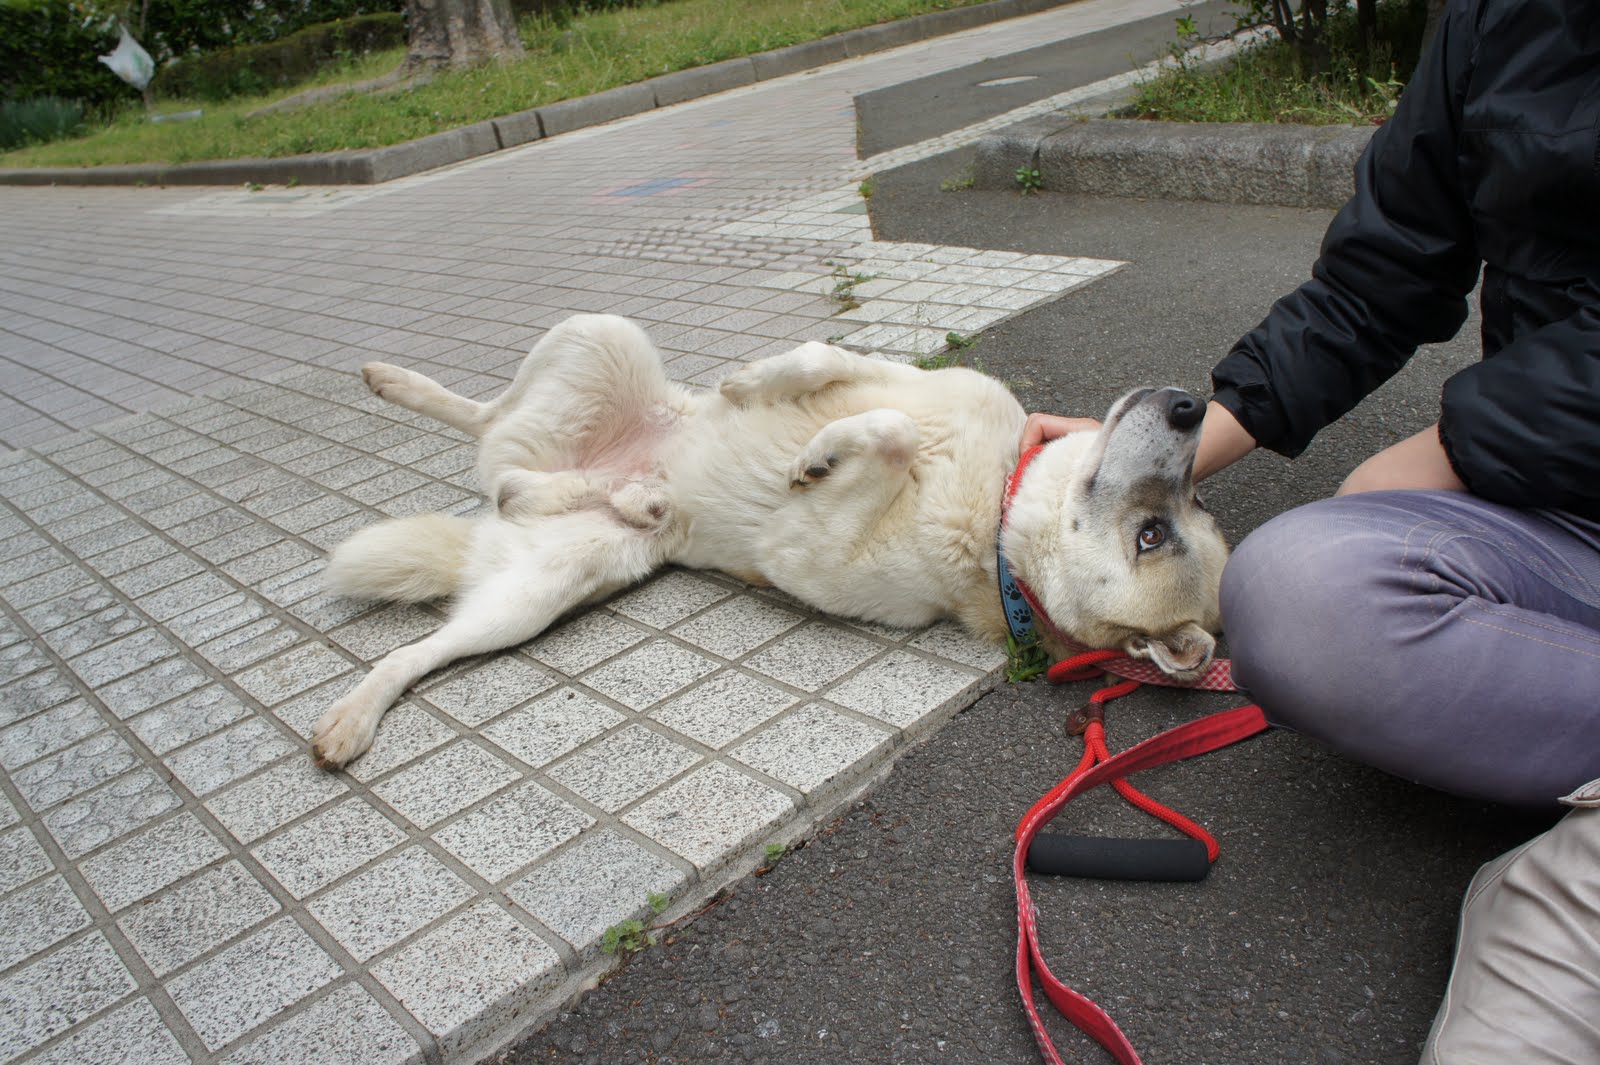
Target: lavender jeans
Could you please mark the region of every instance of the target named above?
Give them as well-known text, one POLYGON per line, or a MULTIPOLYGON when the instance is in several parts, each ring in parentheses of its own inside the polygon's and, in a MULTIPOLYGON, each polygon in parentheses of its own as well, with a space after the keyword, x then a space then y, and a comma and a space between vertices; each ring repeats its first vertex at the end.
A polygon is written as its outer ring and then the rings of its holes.
POLYGON ((1600 774, 1600 526, 1568 515, 1503 507, 1464 493, 1391 490, 1323 500, 1280 515, 1247 537, 1234 553, 1221 582, 1223 619, 1236 679, 1274 723, 1320 739, 1362 762, 1442 790, 1506 803, 1547 805, 1600 774))
POLYGON ((1221 604, 1236 678, 1274 722, 1326 741, 1354 758, 1436 788, 1509 803, 1552 804, 1565 793, 1573 810, 1548 832, 1483 867, 1466 894, 1450 984, 1421 1054, 1421 1065, 1593 1065, 1600 1060, 1600 584, 1600 525, 1556 513, 1512 510, 1462 493, 1397 491, 1329 499, 1283 514, 1244 539, 1224 573, 1221 604))

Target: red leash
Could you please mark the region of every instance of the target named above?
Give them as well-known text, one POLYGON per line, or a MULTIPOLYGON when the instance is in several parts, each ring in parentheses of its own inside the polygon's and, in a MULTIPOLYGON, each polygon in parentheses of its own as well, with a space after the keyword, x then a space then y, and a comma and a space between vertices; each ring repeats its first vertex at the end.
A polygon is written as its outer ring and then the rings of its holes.
MULTIPOLYGON (((1134 805, 1204 843, 1207 861, 1214 862, 1220 852, 1216 841, 1203 827, 1134 789, 1124 778, 1141 770, 1213 751, 1257 734, 1269 727, 1259 707, 1251 704, 1205 717, 1169 730, 1112 757, 1104 741, 1103 704, 1139 688, 1140 680, 1124 679, 1094 692, 1087 704, 1069 719, 1069 730, 1083 732, 1086 753, 1074 771, 1033 806, 1018 825, 1013 863, 1018 915, 1017 981, 1027 1016, 1043 1058, 1052 1065, 1064 1064, 1042 1023, 1033 993, 1035 977, 1052 1004, 1071 1022, 1106 1048, 1121 1065, 1140 1065, 1137 1052, 1110 1016, 1091 1000, 1068 987, 1048 969, 1038 943, 1035 911, 1025 878, 1030 848, 1042 827, 1077 795, 1108 782, 1134 805)), ((1124 676, 1128 660, 1117 651, 1090 651, 1058 663, 1048 671, 1052 683, 1088 679, 1104 671, 1124 676)))
MULTIPOLYGON (((1026 1014, 1044 1059, 1052 1065, 1064 1064, 1042 1023, 1033 992, 1035 978, 1061 1014, 1107 1049, 1121 1065, 1139 1065, 1139 1056, 1115 1022, 1091 1000, 1068 987, 1048 969, 1038 943, 1035 912, 1025 876, 1031 858, 1035 868, 1075 874, 1150 879, 1199 879, 1220 854, 1217 842, 1203 827, 1138 791, 1124 778, 1140 770, 1216 750, 1257 734, 1269 727, 1259 706, 1243 706, 1178 726, 1112 757, 1104 736, 1104 704, 1149 683, 1233 692, 1230 662, 1216 659, 1196 681, 1178 683, 1150 662, 1132 660, 1118 651, 1085 651, 1050 667, 1048 677, 1054 683, 1090 679, 1108 672, 1122 679, 1093 693, 1085 706, 1068 719, 1068 732, 1084 735, 1085 753, 1073 772, 1032 807, 1017 826, 1013 868, 1018 914, 1017 980, 1026 1014), (1039 837, 1040 830, 1074 797, 1107 781, 1132 804, 1203 844, 1203 862, 1184 841, 1086 840, 1074 837, 1039 837), (1182 843, 1182 863, 1154 851, 1182 843), (1034 846, 1048 841, 1055 845, 1048 864, 1034 846)), ((1003 545, 1010 507, 1029 464, 1044 448, 1037 446, 1022 453, 1004 488, 997 546, 997 572, 1003 610, 1016 647, 1035 645, 1041 624, 1068 647, 1078 646, 1052 623, 1026 582, 1011 573, 1003 545)))

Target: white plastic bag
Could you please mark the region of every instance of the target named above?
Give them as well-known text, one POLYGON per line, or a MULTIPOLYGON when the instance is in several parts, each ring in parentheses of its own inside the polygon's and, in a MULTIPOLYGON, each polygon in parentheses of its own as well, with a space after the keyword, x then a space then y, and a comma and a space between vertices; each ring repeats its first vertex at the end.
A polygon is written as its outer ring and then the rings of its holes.
POLYGON ((126 26, 121 26, 119 43, 110 55, 99 56, 98 60, 108 66, 118 77, 142 92, 153 77, 155 65, 150 55, 129 33, 126 26))

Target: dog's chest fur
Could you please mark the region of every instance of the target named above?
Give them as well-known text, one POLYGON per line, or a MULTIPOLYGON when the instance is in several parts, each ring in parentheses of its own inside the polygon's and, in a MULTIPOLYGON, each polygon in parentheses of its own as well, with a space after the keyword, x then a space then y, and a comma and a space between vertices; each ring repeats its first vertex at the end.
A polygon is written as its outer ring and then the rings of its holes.
POLYGON ((995 593, 994 554, 999 502, 1025 414, 1004 386, 965 371, 909 375, 891 382, 835 386, 797 398, 742 407, 713 394, 700 397, 662 452, 662 468, 681 528, 668 561, 692 567, 717 569, 747 580, 770 583, 823 610, 850 616, 868 615, 912 628, 952 616, 983 636, 1003 639, 1004 623, 995 593), (851 465, 881 461, 872 454, 842 455, 827 475, 804 488, 791 484, 796 460, 824 427, 843 418, 886 407, 909 415, 918 437, 907 478, 888 505, 865 525, 857 525, 854 512, 871 490, 870 473, 853 481, 851 465))

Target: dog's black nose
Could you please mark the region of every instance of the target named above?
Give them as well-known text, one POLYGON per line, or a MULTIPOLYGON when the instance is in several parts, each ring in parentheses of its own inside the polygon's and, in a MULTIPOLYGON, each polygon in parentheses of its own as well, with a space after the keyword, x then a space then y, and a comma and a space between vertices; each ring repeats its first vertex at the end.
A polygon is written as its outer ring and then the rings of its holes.
POLYGON ((1187 431, 1198 425, 1204 417, 1205 408, 1195 397, 1186 392, 1174 390, 1168 396, 1166 415, 1169 423, 1172 427, 1181 431, 1187 431))

